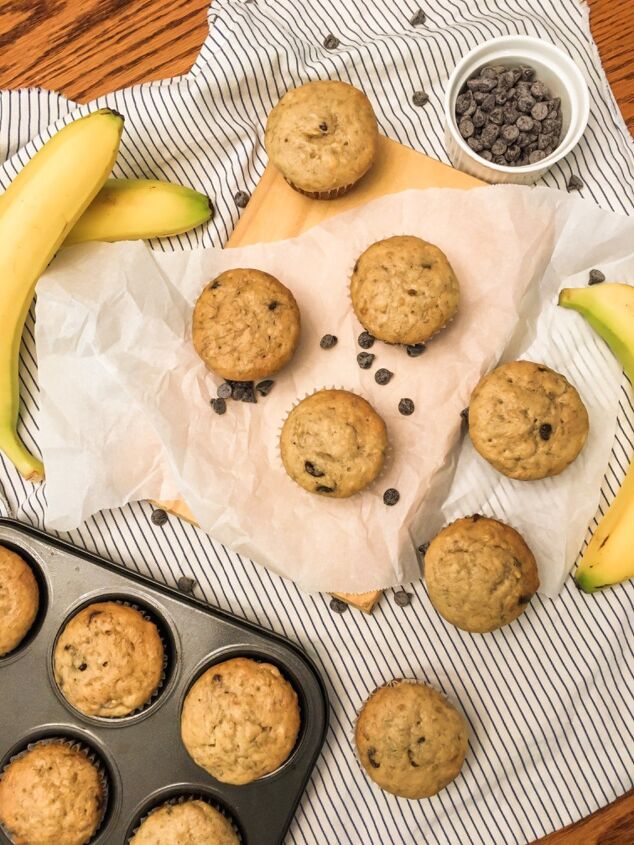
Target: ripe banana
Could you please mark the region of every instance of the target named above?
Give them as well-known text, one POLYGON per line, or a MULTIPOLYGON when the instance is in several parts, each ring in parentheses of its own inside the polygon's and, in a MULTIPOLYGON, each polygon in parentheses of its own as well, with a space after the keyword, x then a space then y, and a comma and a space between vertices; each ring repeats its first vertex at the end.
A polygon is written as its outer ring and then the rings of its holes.
POLYGON ((37 481, 43 478, 42 462, 28 452, 16 433, 19 408, 19 353, 23 328, 34 293, 36 282, 80 216, 97 194, 111 171, 117 153, 123 125, 123 117, 108 109, 102 109, 65 126, 46 143, 17 175, 3 196, 0 214, 0 448, 27 480, 37 481))
POLYGON ((109 179, 75 225, 64 242, 64 246, 89 241, 113 241, 143 239, 181 234, 209 220, 213 212, 210 200, 204 195, 184 186, 156 180, 134 179, 109 179))
MULTIPOLYGON (((586 592, 592 592, 601 587, 617 583, 634 576, 634 461, 632 461, 624 480, 613 502, 597 528, 583 555, 575 576, 576 584, 586 592)), ((563 289, 559 297, 559 305, 578 311, 607 343, 622 365, 629 380, 634 385, 634 285, 605 283, 585 288, 563 289)))

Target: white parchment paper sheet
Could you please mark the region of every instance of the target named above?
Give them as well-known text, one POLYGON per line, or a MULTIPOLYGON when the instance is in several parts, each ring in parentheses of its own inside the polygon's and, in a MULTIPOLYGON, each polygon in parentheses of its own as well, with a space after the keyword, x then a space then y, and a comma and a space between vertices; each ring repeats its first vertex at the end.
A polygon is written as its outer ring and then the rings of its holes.
POLYGON ((39 284, 36 328, 41 390, 40 441, 47 474, 47 525, 58 530, 72 529, 97 510, 139 499, 184 497, 202 527, 218 540, 310 590, 362 591, 408 582, 420 576, 415 546, 460 508, 489 510, 525 530, 538 556, 545 592, 556 592, 576 554, 598 502, 599 487, 613 441, 620 370, 607 354, 599 357, 602 377, 571 369, 577 344, 596 344, 579 318, 553 307, 553 299, 564 277, 625 253, 634 233, 634 223, 552 190, 499 187, 470 191, 428 190, 391 195, 340 216, 290 241, 235 249, 163 254, 138 243, 84 245, 63 250, 39 284), (460 413, 480 375, 494 365, 514 334, 515 351, 532 355, 572 376, 589 408, 594 430, 582 457, 556 481, 524 485, 500 507, 491 492, 499 484, 465 447, 446 508, 441 510, 451 478, 460 430, 460 413), (207 372, 191 346, 190 313, 203 285, 222 270, 238 266, 258 267, 272 273, 294 291, 302 314, 302 337, 295 359, 277 377, 273 392, 256 406, 232 402, 223 417, 213 414, 208 402, 220 380, 207 372), (447 254, 460 281, 462 298, 458 318, 431 342, 425 355, 411 360, 402 349, 376 342, 374 369, 362 372, 356 364, 358 324, 350 305, 347 281, 356 257, 374 240, 398 233, 415 234, 439 245, 447 254), (285 416, 297 400, 324 386, 346 387, 368 398, 387 422, 392 452, 382 477, 368 490, 347 500, 330 500, 304 492, 285 475, 278 453, 278 433, 285 416), (387 509, 381 497, 386 487, 396 487, 402 496, 397 506, 387 509), (373 374, 382 365, 396 373, 389 386, 377 386, 373 374), (412 397, 417 409, 409 418, 397 413, 399 398, 412 397), (319 339, 326 331, 337 335, 340 343, 330 351, 320 350, 319 339), (567 352, 558 347, 560 331, 567 335, 567 352))

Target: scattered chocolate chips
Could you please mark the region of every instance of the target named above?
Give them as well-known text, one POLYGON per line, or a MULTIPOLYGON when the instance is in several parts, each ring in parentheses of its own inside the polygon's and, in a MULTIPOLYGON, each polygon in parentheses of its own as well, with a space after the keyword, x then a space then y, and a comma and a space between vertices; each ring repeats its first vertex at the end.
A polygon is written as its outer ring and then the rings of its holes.
POLYGON ((217 397, 221 399, 226 399, 231 398, 232 394, 232 386, 228 382, 224 382, 217 387, 217 397))
POLYGON ((394 597, 395 603, 400 607, 404 607, 409 605, 411 601, 411 594, 403 589, 394 592, 394 597))
POLYGON ((222 415, 226 413, 227 407, 226 400, 223 398, 215 398, 211 400, 211 406, 214 412, 219 415, 222 415))
POLYGON ((545 423, 540 426, 539 430, 539 434, 542 440, 547 441, 550 439, 552 432, 552 425, 548 423, 545 423))
POLYGON ((379 768, 381 763, 378 763, 375 757, 376 753, 377 753, 375 747, 369 747, 367 750, 367 754, 368 760, 372 768, 379 768))
POLYGON ((324 485, 319 485, 315 488, 316 492, 320 493, 327 494, 334 492, 335 487, 331 487, 324 485))
POLYGON ((400 493, 394 488, 388 488, 383 495, 383 500, 385 505, 390 506, 396 505, 400 498, 400 493))
POLYGON ((193 594, 194 589, 196 585, 196 582, 193 578, 185 576, 180 576, 177 581, 177 587, 181 592, 189 594, 193 594))
POLYGON ((426 20, 426 16, 424 12, 419 8, 410 20, 410 24, 413 26, 419 26, 424 24, 426 20))
POLYGON ((168 520, 168 516, 165 510, 161 509, 155 509, 151 516, 151 521, 154 525, 161 526, 165 524, 168 520))
POLYGON ((270 393, 274 385, 274 380, 270 379, 266 379, 255 384, 255 390, 260 396, 265 397, 270 393))
POLYGON ((424 90, 419 90, 413 93, 412 102, 414 106, 418 107, 422 107, 426 105, 429 100, 429 96, 424 90))
POLYGON ((335 613, 342 614, 348 610, 348 604, 344 601, 333 596, 330 601, 330 609, 335 613))
POLYGON ((375 379, 376 383, 383 386, 388 384, 394 374, 386 368, 381 368, 376 371, 375 375, 375 379))
POLYGON ((587 284, 592 285, 598 284, 604 282, 606 278, 604 274, 600 271, 596 269, 592 269, 589 274, 589 279, 587 284))
POLYGON ((375 354, 366 352, 362 352, 357 354, 357 362, 360 368, 365 370, 371 368, 375 358, 375 354))
POLYGON ((336 345, 338 341, 337 337, 331 334, 325 334, 320 341, 320 347, 323 349, 328 349, 332 348, 336 345))
POLYGON ((570 192, 577 190, 579 191, 583 189, 584 185, 583 181, 576 175, 572 175, 568 181, 567 186, 567 191, 570 192))
POLYGON ((306 472, 310 475, 317 478, 323 477, 325 473, 320 470, 310 461, 305 461, 304 467, 306 472))
POLYGON ((413 414, 415 407, 414 402, 409 398, 403 398, 399 401, 398 408, 400 414, 407 416, 413 414))
POLYGON ((324 48, 331 50, 336 49, 340 45, 340 41, 337 37, 332 34, 328 34, 324 40, 323 43, 324 48))
POLYGON ((426 346, 423 342, 419 344, 411 344, 406 346, 406 352, 409 357, 418 357, 426 350, 426 346))
POLYGON ((256 403, 257 399, 254 388, 254 383, 252 382, 235 382, 233 385, 233 391, 232 396, 234 400, 249 403, 256 403))
POLYGON ((372 347, 376 339, 367 331, 363 331, 358 337, 358 342, 359 346, 363 349, 368 349, 372 347))
POLYGON ((250 198, 249 194, 243 191, 238 191, 234 196, 234 200, 236 204, 240 208, 245 208, 249 202, 250 198))

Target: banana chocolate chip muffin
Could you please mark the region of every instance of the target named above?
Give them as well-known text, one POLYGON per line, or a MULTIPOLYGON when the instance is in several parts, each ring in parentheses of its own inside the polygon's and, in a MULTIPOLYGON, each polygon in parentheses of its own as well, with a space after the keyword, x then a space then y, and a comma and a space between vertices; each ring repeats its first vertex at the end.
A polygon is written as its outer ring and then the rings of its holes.
POLYGON ((468 411, 470 437, 475 448, 496 470, 511 478, 521 480, 535 480, 559 474, 577 457, 586 442, 589 426, 587 411, 575 387, 562 375, 542 364, 522 360, 504 364, 482 378, 472 393, 468 411))
POLYGON ((188 800, 181 803, 166 803, 156 808, 143 820, 130 841, 130 845, 206 845, 240 845, 240 838, 227 818, 220 812, 202 800, 188 800))
POLYGON ((348 497, 368 486, 382 470, 388 445, 387 433, 384 421, 366 400, 349 391, 325 389, 319 391, 304 399, 292 409, 283 425, 280 441, 281 456, 286 471, 291 478, 308 491, 336 498, 348 497))
POLYGON ((197 353, 208 368, 226 379, 238 381, 250 381, 270 376, 282 368, 292 357, 299 341, 300 327, 300 313, 292 292, 271 275, 260 270, 239 268, 223 272, 206 286, 198 299, 193 312, 193 343, 197 353))
POLYGON ((107 797, 103 776, 84 750, 62 739, 36 743, 25 752, 12 760, 0 775, 0 821, 14 845, 85 845, 91 840, 102 821, 107 797))
POLYGON ((534 556, 519 533, 504 523, 477 514, 456 521, 442 530, 430 544, 425 554, 424 574, 431 602, 444 619, 462 630, 481 633, 491 631, 511 622, 523 613, 540 584, 534 556))
POLYGON ((420 799, 434 795, 450 783, 460 773, 467 750, 468 732, 466 721, 456 708, 438 691, 422 682, 408 679, 397 679, 376 690, 364 704, 356 722, 355 739, 358 756, 365 771, 376 784, 387 792, 409 799, 420 799))
POLYGON ((368 99, 363 92, 344 82, 323 80, 311 82, 288 91, 270 113, 266 126, 265 145, 271 161, 293 188, 313 198, 330 199, 346 193, 370 168, 376 155, 378 140, 376 117, 368 99))
POLYGON ((30 566, 17 554, 4 546, 0 546, 0 658, 17 648, 31 628, 37 615, 39 604, 39 591, 36 579, 30 566))
POLYGON ((413 345, 425 342, 451 321, 457 312, 460 294, 458 281, 444 253, 436 246, 415 236, 395 236, 374 243, 364 251, 355 264, 350 283, 350 293, 354 312, 365 329, 375 337, 390 343, 413 345))
POLYGON ((275 666, 240 656, 212 666, 197 679, 186 695, 181 714, 181 736, 186 749, 195 762, 219 781, 237 785, 247 784, 277 769, 290 755, 295 745, 300 726, 300 711, 296 692, 275 666))
POLYGON ((165 655, 162 640, 156 625, 136 609, 116 602, 109 601, 90 604, 73 616, 63 629, 56 642, 53 659, 55 680, 66 700, 79 711, 87 715, 103 717, 120 717, 128 715, 146 704, 160 685, 163 677, 165 655))

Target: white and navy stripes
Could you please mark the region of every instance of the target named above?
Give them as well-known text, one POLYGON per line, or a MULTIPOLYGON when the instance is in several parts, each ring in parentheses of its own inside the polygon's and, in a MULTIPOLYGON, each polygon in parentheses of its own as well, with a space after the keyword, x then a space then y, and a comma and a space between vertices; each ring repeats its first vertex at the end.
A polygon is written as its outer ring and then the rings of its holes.
MULTIPOLYGON (((139 503, 95 516, 64 538, 173 585, 181 573, 197 579, 199 594, 214 604, 298 640, 316 659, 329 680, 333 719, 323 752, 286 841, 295 845, 522 845, 594 811, 633 786, 634 756, 631 713, 634 689, 632 650, 634 589, 630 583, 591 597, 578 593, 570 581, 556 601, 537 597, 523 616, 510 627, 486 636, 464 634, 445 624, 431 608, 422 583, 412 584, 413 604, 399 609, 389 592, 370 618, 355 611, 333 616, 324 597, 300 593, 295 586, 223 548, 195 528, 172 517, 163 528, 150 523, 151 506, 139 503), (355 712, 373 687, 395 676, 414 676, 428 680, 461 704, 471 728, 470 751, 461 777, 435 798, 415 803, 393 798, 370 785, 354 758, 352 739, 355 712)), ((604 78, 589 31, 587 7, 577 0, 425 0, 425 25, 413 27, 409 22, 419 5, 411 0, 255 0, 214 0, 210 13, 210 34, 191 73, 175 80, 139 86, 103 97, 81 111, 110 105, 128 117, 116 174, 171 179, 191 185, 213 197, 217 215, 207 229, 153 244, 163 250, 225 244, 239 216, 234 193, 253 190, 267 162, 261 142, 267 112, 287 88, 313 78, 341 78, 363 88, 373 102, 383 133, 445 162, 441 99, 450 70, 468 49, 494 36, 527 32, 565 48, 591 84, 591 120, 581 144, 541 182, 562 189, 573 172, 584 180, 583 196, 622 214, 634 212, 634 149, 604 78), (412 93, 427 90, 430 102, 423 108, 412 105, 412 93), (340 41, 338 48, 326 50, 322 42, 331 32, 340 41)), ((0 170, 3 187, 50 133, 46 127, 69 119, 73 105, 53 93, 36 90, 0 94, 0 151, 7 160, 0 170)), ((0 508, 33 525, 44 527, 45 486, 28 486, 5 461, 0 462, 0 508)), ((615 493, 634 448, 634 413, 631 391, 623 392, 617 436, 602 498, 602 512, 615 493)), ((28 446, 37 444, 37 380, 31 316, 21 354, 23 436, 28 446)))

